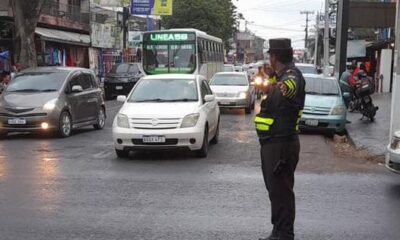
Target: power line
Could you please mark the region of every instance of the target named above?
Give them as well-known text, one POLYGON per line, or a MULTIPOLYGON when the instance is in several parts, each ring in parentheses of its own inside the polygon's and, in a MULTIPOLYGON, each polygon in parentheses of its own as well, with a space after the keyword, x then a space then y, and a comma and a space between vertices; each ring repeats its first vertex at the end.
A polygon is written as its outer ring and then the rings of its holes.
POLYGON ((260 25, 252 23, 249 22, 248 24, 253 26, 262 28, 276 30, 283 31, 287 31, 302 32, 303 30, 296 29, 286 28, 276 27, 272 26, 260 25))

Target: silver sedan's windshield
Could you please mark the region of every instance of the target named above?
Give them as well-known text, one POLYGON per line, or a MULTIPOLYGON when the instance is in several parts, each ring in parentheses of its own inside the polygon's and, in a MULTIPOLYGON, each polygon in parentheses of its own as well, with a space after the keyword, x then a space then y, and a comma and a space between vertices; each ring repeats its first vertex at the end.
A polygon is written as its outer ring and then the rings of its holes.
POLYGON ((62 86, 64 82, 68 75, 68 72, 40 72, 28 73, 30 72, 18 74, 10 83, 7 88, 6 92, 39 92, 54 91, 58 91, 62 86))

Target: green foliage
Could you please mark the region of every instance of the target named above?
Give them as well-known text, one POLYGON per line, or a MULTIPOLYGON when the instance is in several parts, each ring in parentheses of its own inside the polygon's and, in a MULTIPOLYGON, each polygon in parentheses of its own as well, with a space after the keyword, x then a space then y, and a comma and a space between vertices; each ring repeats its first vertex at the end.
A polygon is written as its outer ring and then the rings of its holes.
POLYGON ((236 9, 231 0, 174 0, 173 5, 173 16, 164 16, 162 19, 162 24, 166 29, 175 28, 195 28, 203 31, 209 34, 223 39, 223 40, 228 48, 228 39, 232 37, 235 31, 236 21, 236 9))

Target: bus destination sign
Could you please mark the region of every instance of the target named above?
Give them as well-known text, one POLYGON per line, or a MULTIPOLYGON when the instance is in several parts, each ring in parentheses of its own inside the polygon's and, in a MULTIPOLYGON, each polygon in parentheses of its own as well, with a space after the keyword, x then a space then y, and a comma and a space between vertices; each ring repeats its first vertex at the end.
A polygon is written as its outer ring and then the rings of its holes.
POLYGON ((184 33, 151 33, 149 36, 150 39, 146 39, 154 42, 171 42, 188 41, 195 40, 194 34, 184 33))

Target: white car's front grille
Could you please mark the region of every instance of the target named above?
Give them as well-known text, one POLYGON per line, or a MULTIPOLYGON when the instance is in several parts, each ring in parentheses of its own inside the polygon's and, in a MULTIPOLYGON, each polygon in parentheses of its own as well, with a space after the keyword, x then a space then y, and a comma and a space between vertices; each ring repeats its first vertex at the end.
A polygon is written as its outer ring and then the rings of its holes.
POLYGON ((179 118, 131 118, 130 121, 132 128, 139 129, 153 129, 157 130, 158 129, 174 129, 179 128, 180 122, 181 124, 181 119, 179 118))
POLYGON ((237 97, 237 93, 216 93, 217 98, 218 97, 227 98, 232 98, 237 97))

